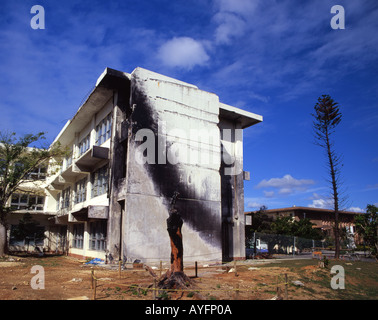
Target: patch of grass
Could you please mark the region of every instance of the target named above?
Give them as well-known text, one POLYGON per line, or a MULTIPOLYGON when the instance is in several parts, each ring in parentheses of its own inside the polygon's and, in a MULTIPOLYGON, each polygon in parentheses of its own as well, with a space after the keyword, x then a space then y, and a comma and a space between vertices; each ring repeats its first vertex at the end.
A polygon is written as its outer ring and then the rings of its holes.
MULTIPOLYGON (((267 268, 286 268, 289 274, 292 273, 296 274, 296 278, 303 282, 306 286, 302 287, 289 286, 293 291, 294 297, 301 299, 303 295, 307 295, 312 299, 352 300, 363 299, 378 299, 378 264, 375 262, 351 261, 334 260, 330 259, 327 267, 317 269, 319 260, 311 259, 305 259, 301 260, 285 260, 279 263, 271 263, 258 266, 262 269, 267 268), (331 288, 331 278, 337 274, 331 274, 331 268, 336 265, 340 265, 344 268, 345 280, 345 289, 339 289, 335 290, 331 288), (312 265, 313 269, 309 268, 312 265)), ((263 283, 258 283, 257 287, 263 287, 263 283)), ((289 275, 289 282, 291 281, 289 275)))

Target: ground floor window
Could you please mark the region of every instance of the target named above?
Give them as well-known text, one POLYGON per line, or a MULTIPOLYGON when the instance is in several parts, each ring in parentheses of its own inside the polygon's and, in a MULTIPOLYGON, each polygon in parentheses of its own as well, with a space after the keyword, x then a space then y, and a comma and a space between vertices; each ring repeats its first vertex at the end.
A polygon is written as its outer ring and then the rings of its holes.
POLYGON ((106 250, 107 225, 107 221, 104 221, 100 220, 102 221, 90 222, 90 241, 89 246, 91 250, 104 251, 106 250))
POLYGON ((73 234, 72 247, 74 248, 83 249, 84 231, 84 224, 74 224, 73 227, 73 234))
POLYGON ((31 246, 44 246, 44 236, 45 228, 41 226, 37 226, 31 223, 27 224, 26 223, 22 223, 18 225, 11 225, 10 232, 9 245, 12 246, 26 247, 31 246))

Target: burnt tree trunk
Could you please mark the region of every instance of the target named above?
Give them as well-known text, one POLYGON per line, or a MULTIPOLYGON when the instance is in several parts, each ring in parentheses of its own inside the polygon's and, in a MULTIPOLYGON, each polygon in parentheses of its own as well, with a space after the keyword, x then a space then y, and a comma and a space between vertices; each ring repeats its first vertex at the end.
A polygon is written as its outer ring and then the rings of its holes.
POLYGON ((183 223, 181 216, 178 213, 176 209, 171 210, 169 218, 167 220, 167 228, 170 239, 171 249, 171 273, 179 272, 183 272, 183 247, 182 234, 181 230, 183 223))
POLYGON ((178 193, 174 195, 171 203, 171 207, 169 211, 169 217, 167 220, 167 230, 170 238, 171 250, 171 269, 159 280, 158 287, 162 289, 185 289, 192 285, 192 281, 189 277, 185 275, 183 265, 183 243, 182 230, 183 221, 178 211, 174 208, 174 204, 176 200, 178 193))

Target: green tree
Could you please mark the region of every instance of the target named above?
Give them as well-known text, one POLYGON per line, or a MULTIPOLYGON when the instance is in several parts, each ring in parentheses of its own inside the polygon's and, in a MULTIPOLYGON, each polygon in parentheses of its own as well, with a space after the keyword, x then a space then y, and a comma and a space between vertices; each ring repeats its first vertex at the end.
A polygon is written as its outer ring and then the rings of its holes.
POLYGON ((13 210, 8 205, 8 201, 26 179, 28 175, 40 166, 47 163, 51 158, 62 158, 67 154, 67 150, 63 149, 58 143, 50 147, 42 145, 45 138, 45 133, 41 132, 36 134, 28 134, 21 137, 17 138, 15 133, 0 133, 0 256, 3 256, 7 250, 7 215, 13 210), (39 148, 34 146, 39 143, 39 148))
POLYGON ((36 241, 44 239, 44 232, 43 228, 41 228, 39 223, 33 219, 31 214, 29 213, 25 213, 22 218, 19 222, 18 226, 14 229, 12 229, 11 235, 14 239, 19 240, 24 240, 27 246, 27 250, 28 252, 29 248, 30 241, 34 242, 35 245, 36 241))
POLYGON ((378 208, 374 205, 367 205, 366 214, 356 215, 355 220, 356 232, 362 237, 365 242, 370 248, 373 256, 378 260, 378 208))
POLYGON ((335 259, 339 258, 340 252, 340 237, 339 216, 340 206, 343 201, 340 195, 341 182, 340 177, 340 169, 342 166, 341 159, 334 149, 334 144, 331 140, 331 136, 335 131, 335 129, 339 124, 343 115, 340 112, 338 103, 333 100, 329 95, 322 95, 318 100, 314 108, 315 112, 312 116, 314 117, 313 126, 315 138, 315 144, 321 147, 325 150, 330 178, 328 181, 331 186, 331 193, 333 201, 334 211, 334 225, 335 247, 335 259))
POLYGON ((292 230, 292 234, 297 237, 308 239, 316 240, 320 240, 323 239, 323 233, 318 229, 313 227, 315 224, 311 222, 312 221, 308 218, 303 218, 305 219, 295 220, 293 223, 292 230))

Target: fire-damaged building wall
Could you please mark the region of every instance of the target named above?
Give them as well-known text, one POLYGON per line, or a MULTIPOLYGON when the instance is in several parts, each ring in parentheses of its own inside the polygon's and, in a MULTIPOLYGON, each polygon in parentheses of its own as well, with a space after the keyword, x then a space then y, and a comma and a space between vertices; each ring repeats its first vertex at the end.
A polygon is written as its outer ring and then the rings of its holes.
POLYGON ((170 256, 170 246, 166 223, 171 198, 175 192, 179 193, 176 207, 184 221, 183 230, 184 260, 211 260, 220 261, 224 259, 241 258, 245 256, 243 215, 244 211, 243 185, 242 124, 234 118, 237 109, 220 103, 217 95, 203 91, 194 86, 138 67, 130 76, 130 99, 128 105, 119 103, 115 109, 116 131, 112 149, 117 150, 117 156, 113 156, 112 181, 114 194, 110 210, 108 249, 112 255, 125 261, 157 261, 170 256))
POLYGON ((200 90, 194 86, 138 68, 131 75, 131 94, 130 105, 132 109, 128 120, 122 124, 128 127, 128 144, 126 174, 118 200, 122 205, 123 212, 122 223, 122 258, 128 260, 159 260, 170 255, 170 245, 166 225, 170 200, 175 191, 179 193, 176 207, 183 219, 184 259, 222 260, 221 235, 221 199, 220 188, 221 180, 219 175, 221 154, 220 150, 219 111, 219 100, 216 95, 200 90))
POLYGON ((136 260, 151 262, 169 259, 171 250, 166 221, 172 196, 179 193, 175 206, 184 221, 182 229, 184 252, 184 261, 219 261, 245 257, 244 231, 243 158, 243 141, 242 130, 261 121, 261 116, 221 103, 217 95, 199 89, 193 85, 137 67, 131 74, 107 68, 97 81, 95 88, 73 118, 62 130, 55 140, 72 148, 74 157, 63 162, 68 164, 47 182, 50 195, 45 203, 51 213, 57 206, 57 221, 62 225, 67 224, 67 241, 70 254, 85 256, 89 254, 115 261, 132 262, 136 260), (83 189, 86 197, 81 200, 83 189), (58 203, 66 204, 63 209, 58 203))

